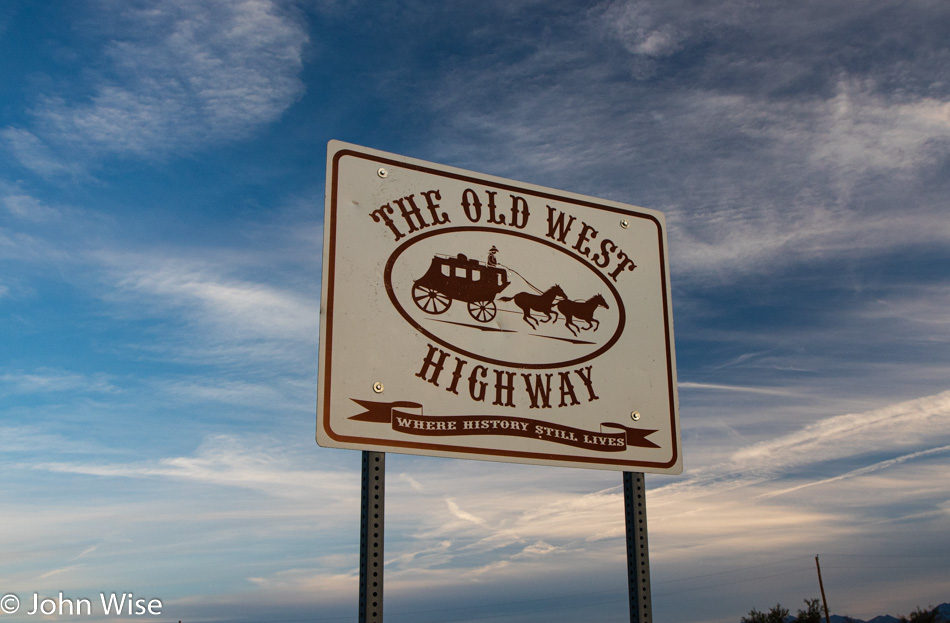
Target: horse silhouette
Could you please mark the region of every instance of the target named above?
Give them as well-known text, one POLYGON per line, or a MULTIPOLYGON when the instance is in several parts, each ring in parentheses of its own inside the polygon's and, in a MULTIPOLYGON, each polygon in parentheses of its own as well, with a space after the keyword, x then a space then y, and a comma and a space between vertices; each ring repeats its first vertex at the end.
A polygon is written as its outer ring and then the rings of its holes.
POLYGON ((587 330, 593 328, 595 331, 599 326, 599 322, 593 317, 595 311, 598 306, 602 306, 606 309, 610 308, 602 295, 598 294, 593 297, 585 301, 573 301, 566 298, 557 304, 557 308, 565 317, 565 326, 577 337, 579 330, 587 330), (588 326, 582 328, 573 322, 574 318, 586 321, 588 326))
POLYGON ((554 299, 558 296, 567 301, 567 296, 557 284, 540 294, 533 294, 526 292, 521 292, 511 297, 499 297, 500 301, 513 301, 523 312, 523 319, 535 330, 541 323, 530 314, 532 310, 540 313, 544 313, 546 317, 540 322, 547 322, 552 320, 552 312, 554 321, 558 318, 557 312, 553 311, 554 299))

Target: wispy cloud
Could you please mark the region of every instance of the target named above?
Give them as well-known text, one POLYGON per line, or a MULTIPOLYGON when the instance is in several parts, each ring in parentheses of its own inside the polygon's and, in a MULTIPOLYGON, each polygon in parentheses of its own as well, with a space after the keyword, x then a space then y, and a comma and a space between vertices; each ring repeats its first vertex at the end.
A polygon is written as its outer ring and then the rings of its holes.
POLYGON ((119 284, 121 288, 134 291, 138 297, 147 297, 155 304, 170 308, 183 307, 195 309, 222 328, 237 329, 246 334, 279 338, 296 338, 304 335, 315 326, 315 302, 293 292, 279 289, 272 285, 227 277, 215 271, 215 267, 205 264, 168 260, 128 271, 119 284))
MULTIPOLYGON (((281 261, 252 252, 222 249, 215 253, 204 252, 202 258, 183 249, 177 258, 173 250, 157 249, 151 252, 102 252, 95 255, 110 288, 102 292, 119 318, 175 318, 178 329, 167 333, 164 343, 138 346, 153 351, 155 356, 239 365, 265 360, 300 361, 314 356, 319 319, 319 305, 316 284, 279 283, 279 278, 262 277, 267 265, 280 273, 281 261)), ((235 396, 248 390, 248 384, 217 385, 211 390, 223 396, 229 393, 235 396)), ((172 389, 202 393, 201 385, 185 383, 172 389)))
POLYGON ((9 213, 18 218, 36 222, 40 222, 52 220, 59 216, 59 211, 48 206, 38 199, 30 195, 23 193, 18 193, 14 194, 5 194, 0 200, 9 213))
POLYGON ((810 156, 817 166, 838 170, 841 176, 852 180, 869 173, 884 172, 892 174, 915 170, 935 163, 940 156, 945 154, 950 140, 950 102, 930 97, 915 98, 904 101, 878 94, 874 84, 863 84, 852 80, 839 83, 836 95, 825 103, 822 122, 815 128, 814 143, 810 156))
POLYGON ((655 539, 672 560, 724 555, 729 551, 762 552, 800 551, 806 542, 814 550, 845 552, 863 541, 879 538, 882 520, 906 521, 917 516, 922 531, 940 523, 946 514, 940 510, 945 498, 943 491, 950 483, 946 475, 937 476, 950 439, 950 391, 861 413, 831 416, 770 439, 749 443, 740 438, 730 442, 742 444, 723 460, 685 472, 684 477, 651 490, 648 496, 655 539), (921 486, 929 478, 931 486, 921 486))
MULTIPOLYGON (((40 264, 46 264, 65 259, 70 256, 70 250, 57 247, 53 242, 38 234, 21 231, 0 227, 0 260, 21 263, 34 262, 40 264)), ((9 275, 18 280, 19 275, 9 275)))
POLYGON ((483 525, 486 523, 484 519, 478 517, 459 508, 458 504, 453 499, 449 498, 445 500, 450 513, 455 517, 461 520, 473 523, 479 525, 483 525))
POLYGON ((254 490, 270 496, 300 499, 333 489, 341 492, 345 491, 343 481, 329 472, 323 474, 297 467, 285 448, 276 444, 273 440, 259 439, 252 445, 245 440, 225 435, 217 435, 207 439, 193 456, 182 456, 141 463, 39 462, 32 465, 33 469, 52 472, 127 479, 168 479, 186 481, 220 487, 234 487, 254 490))
POLYGON ((739 465, 779 465, 787 467, 818 461, 855 456, 931 443, 950 433, 950 391, 935 395, 885 407, 868 412, 834 416, 809 425, 799 431, 771 440, 758 443, 735 453, 733 459, 739 465))
POLYGON ((44 580, 48 578, 62 574, 70 573, 79 568, 80 566, 75 565, 56 569, 44 573, 35 578, 38 580, 44 580))
MULTIPOLYGON (((768 440, 746 443, 724 461, 687 471, 682 477, 650 489, 648 497, 652 536, 658 544, 656 558, 672 563, 684 557, 734 555, 738 551, 763 554, 796 550, 808 542, 813 547, 830 547, 838 537, 857 544, 867 534, 876 534, 878 520, 888 515, 886 499, 867 498, 867 491, 883 487, 879 478, 888 478, 888 488, 904 488, 907 515, 939 522, 944 514, 946 477, 938 478, 930 488, 916 483, 921 469, 947 453, 950 437, 950 391, 861 413, 832 416, 768 440)), ((524 573, 521 564, 539 556, 568 552, 575 562, 606 555, 604 550, 623 537, 623 497, 619 485, 590 493, 539 489, 515 492, 498 490, 477 481, 492 482, 485 474, 468 477, 452 472, 442 475, 426 474, 424 487, 407 487, 391 505, 397 513, 405 506, 421 519, 420 527, 410 534, 402 534, 394 555, 398 557, 415 551, 438 552, 435 558, 409 556, 421 578, 428 565, 454 565, 460 577, 474 577, 489 563, 495 572, 524 573)), ((414 575, 396 564, 406 581, 414 575)), ((519 482, 525 483, 530 474, 519 474, 519 482)))
POLYGON ((876 320, 885 320, 897 331, 909 325, 923 330, 917 339, 929 339, 936 342, 947 341, 950 337, 950 289, 943 284, 912 287, 901 284, 896 289, 893 296, 877 299, 860 312, 863 317, 876 320))
POLYGON ((0 453, 9 454, 18 453, 28 456, 35 455, 38 451, 47 457, 52 456, 64 457, 69 455, 88 456, 94 455, 101 456, 106 456, 118 454, 117 450, 111 449, 101 441, 91 441, 87 439, 77 439, 61 432, 49 430, 47 426, 35 424, 23 424, 0 427, 0 453))
POLYGON ((301 24, 282 8, 268 0, 219 1, 199 3, 171 0, 147 4, 104 0, 100 3, 101 19, 94 28, 108 38, 100 52, 106 63, 97 63, 87 101, 80 103, 64 94, 44 97, 33 108, 34 128, 7 127, 3 132, 4 141, 24 166, 49 177, 76 173, 77 161, 118 153, 150 158, 207 144, 243 138, 261 125, 275 120, 305 91, 299 75, 308 38, 301 24))
POLYGON ((728 385, 707 383, 687 382, 679 382, 678 387, 682 389, 715 390, 722 391, 783 396, 794 395, 795 392, 783 389, 762 387, 728 385))
POLYGON ((53 148, 33 133, 25 129, 9 126, 0 130, 0 138, 11 155, 25 167, 45 177, 78 177, 83 175, 83 168, 79 163, 67 160, 56 154, 53 148))
POLYGON ((766 499, 798 491, 809 487, 829 484, 850 478, 854 478, 899 465, 909 461, 950 452, 950 446, 941 446, 920 451, 868 465, 833 477, 821 479, 764 494, 755 499, 766 499))
POLYGON ((30 372, 21 371, 0 373, 0 394, 25 394, 76 391, 77 392, 114 392, 118 389, 113 385, 109 378, 101 374, 93 376, 60 370, 46 369, 40 369, 30 372))
MULTIPOLYGON (((887 527, 878 522, 893 514, 883 513, 866 491, 904 490, 905 520, 939 522, 946 516, 945 477, 933 480, 933 487, 919 487, 920 468, 905 470, 908 466, 938 459, 949 450, 950 392, 869 411, 830 417, 779 437, 741 447, 725 462, 687 471, 681 479, 650 489, 648 496, 655 565, 678 565, 680 560, 701 561, 739 553, 770 556, 804 547, 828 547, 838 538, 854 543, 887 527), (823 503, 830 494, 841 508, 823 503), (817 462, 826 464, 818 473, 810 470, 817 462), (827 495, 813 494, 827 488, 827 495)), ((486 578, 515 580, 527 573, 543 573, 538 565, 551 556, 563 556, 577 572, 603 573, 605 565, 623 569, 623 500, 619 485, 589 492, 592 483, 614 480, 615 474, 590 473, 585 470, 562 470, 560 475, 520 466, 473 468, 458 461, 440 461, 440 469, 411 472, 406 467, 428 460, 394 456, 399 477, 394 479, 387 504, 388 524, 387 575, 392 586, 406 589, 438 586, 452 591, 486 578), (517 487, 497 487, 499 477, 519 483, 517 487), (544 486, 553 478, 559 479, 561 487, 544 486)), ((268 513, 297 515, 302 509, 285 505, 319 498, 326 501, 320 515, 342 524, 357 505, 344 510, 340 505, 356 496, 357 474, 324 472, 303 466, 278 443, 222 436, 209 438, 193 455, 132 463, 73 461, 36 463, 34 469, 100 478, 182 482, 212 490, 245 488, 273 500, 268 513)), ((302 587, 346 586, 355 573, 346 561, 321 560, 314 565, 250 577, 250 583, 275 590, 270 596, 302 587)))
MULTIPOLYGON (((548 23, 553 35, 531 39, 530 48, 496 34, 492 54, 447 68, 433 105, 458 135, 483 138, 453 147, 433 136, 433 148, 448 160, 465 166, 474 161, 493 162, 492 172, 665 210, 671 227, 672 268, 679 279, 732 281, 745 275, 835 259, 872 256, 913 245, 947 243, 950 233, 939 196, 929 197, 892 209, 901 196, 920 194, 921 181, 932 175, 950 152, 950 99, 941 88, 929 88, 925 71, 905 64, 879 65, 830 56, 828 32, 862 43, 858 56, 870 55, 876 39, 855 14, 834 10, 822 15, 823 36, 815 49, 803 49, 799 37, 814 38, 806 27, 814 7, 796 5, 782 18, 743 2, 719 3, 714 11, 680 3, 610 3, 588 10, 584 20, 548 23), (897 79, 915 85, 898 93, 886 87, 897 79)), ((922 19, 922 13, 910 8, 903 28, 922 19)))

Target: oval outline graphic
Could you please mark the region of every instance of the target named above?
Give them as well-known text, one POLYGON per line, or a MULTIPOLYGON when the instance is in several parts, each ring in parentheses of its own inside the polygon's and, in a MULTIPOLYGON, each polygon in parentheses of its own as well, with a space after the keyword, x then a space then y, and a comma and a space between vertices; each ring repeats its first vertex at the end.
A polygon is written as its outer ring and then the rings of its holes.
POLYGON ((574 254, 556 243, 521 232, 482 226, 463 226, 457 227, 442 228, 416 235, 397 247, 387 261, 384 271, 384 285, 390 300, 394 307, 407 322, 421 333, 441 345, 455 352, 489 364, 513 368, 534 369, 548 369, 568 367, 589 361, 602 355, 618 341, 624 329, 626 316, 624 304, 616 287, 606 279, 604 275, 587 260, 574 254), (392 284, 392 271, 398 257, 410 247, 423 240, 435 236, 464 232, 482 232, 523 238, 555 249, 584 266, 596 275, 608 288, 617 304, 618 314, 617 328, 612 336, 597 350, 574 359, 548 363, 514 362, 497 359, 461 348, 436 335, 425 328, 406 311, 398 300, 392 284))

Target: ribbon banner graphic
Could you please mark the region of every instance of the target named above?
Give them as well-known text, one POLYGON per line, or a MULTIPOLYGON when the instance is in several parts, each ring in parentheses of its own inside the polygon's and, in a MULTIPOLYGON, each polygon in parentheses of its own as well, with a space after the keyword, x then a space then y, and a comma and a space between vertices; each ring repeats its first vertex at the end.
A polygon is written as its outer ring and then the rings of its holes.
POLYGON ((615 423, 600 423, 601 431, 590 431, 528 418, 481 415, 434 416, 423 414, 423 405, 407 401, 379 402, 350 399, 366 410, 348 419, 390 425, 394 431, 407 434, 427 436, 502 435, 536 439, 600 452, 622 452, 629 446, 645 448, 656 448, 661 447, 646 438, 657 430, 631 428, 615 423), (602 429, 615 429, 607 433, 602 429))

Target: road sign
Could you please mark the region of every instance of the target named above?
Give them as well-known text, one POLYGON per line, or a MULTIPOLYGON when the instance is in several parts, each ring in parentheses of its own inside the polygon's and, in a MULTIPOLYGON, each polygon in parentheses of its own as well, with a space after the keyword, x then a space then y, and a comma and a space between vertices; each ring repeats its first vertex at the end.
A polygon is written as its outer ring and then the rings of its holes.
POLYGON ((678 473, 682 472, 665 221, 661 212, 452 168, 331 140, 328 146, 317 421, 317 441, 321 446, 450 457, 643 472, 678 473))

